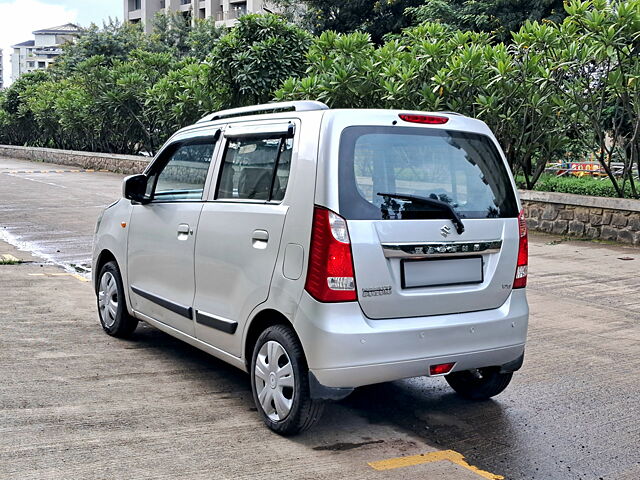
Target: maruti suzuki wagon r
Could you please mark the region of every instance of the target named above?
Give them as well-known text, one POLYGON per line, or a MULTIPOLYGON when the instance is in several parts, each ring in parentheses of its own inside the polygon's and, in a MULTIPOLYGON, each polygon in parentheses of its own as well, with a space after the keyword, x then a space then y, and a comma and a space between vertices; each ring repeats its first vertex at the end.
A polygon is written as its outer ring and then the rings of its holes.
POLYGON ((318 102, 303 101, 242 108, 215 113, 176 133, 162 148, 143 174, 125 179, 122 199, 104 210, 97 224, 93 268, 100 322, 109 336, 126 337, 143 321, 248 372, 257 410, 269 428, 283 435, 295 434, 319 420, 325 400, 345 398, 355 387, 417 376, 442 376, 457 393, 469 399, 484 400, 503 391, 523 362, 529 310, 525 293, 528 257, 527 228, 512 175, 497 140, 485 123, 456 114, 384 110, 333 110, 318 102))

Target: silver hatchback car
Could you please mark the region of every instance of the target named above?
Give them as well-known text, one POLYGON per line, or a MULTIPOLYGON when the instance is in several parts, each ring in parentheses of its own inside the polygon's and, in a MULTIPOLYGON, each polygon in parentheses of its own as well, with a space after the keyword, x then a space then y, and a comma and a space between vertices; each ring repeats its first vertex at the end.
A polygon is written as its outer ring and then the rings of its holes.
POLYGON ((455 114, 383 110, 331 110, 322 103, 306 101, 264 105, 214 113, 173 135, 143 173, 124 180, 123 198, 105 210, 97 223, 93 264, 94 280, 101 325, 108 334, 121 338, 130 335, 141 320, 248 372, 257 409, 268 427, 281 434, 296 434, 318 421, 325 401, 345 398, 355 387, 417 376, 442 376, 457 393, 472 400, 488 399, 504 390, 523 361, 528 322, 526 291, 528 255, 527 228, 511 173, 496 139, 483 122, 455 114))

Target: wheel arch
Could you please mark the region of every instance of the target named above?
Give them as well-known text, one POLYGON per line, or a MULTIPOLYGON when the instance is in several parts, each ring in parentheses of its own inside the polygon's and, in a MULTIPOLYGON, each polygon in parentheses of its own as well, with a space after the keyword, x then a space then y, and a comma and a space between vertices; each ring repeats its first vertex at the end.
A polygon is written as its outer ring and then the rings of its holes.
POLYGON ((289 327, 298 337, 292 322, 283 314, 275 309, 267 308, 257 313, 251 320, 246 333, 243 345, 244 360, 247 371, 250 371, 251 358, 253 351, 253 346, 262 332, 271 326, 282 325, 289 327))
POLYGON ((120 266, 114 254, 108 249, 103 249, 100 253, 97 259, 95 266, 96 271, 94 277, 94 290, 97 291, 98 287, 99 278, 100 272, 104 265, 110 261, 114 261, 120 269, 120 266))

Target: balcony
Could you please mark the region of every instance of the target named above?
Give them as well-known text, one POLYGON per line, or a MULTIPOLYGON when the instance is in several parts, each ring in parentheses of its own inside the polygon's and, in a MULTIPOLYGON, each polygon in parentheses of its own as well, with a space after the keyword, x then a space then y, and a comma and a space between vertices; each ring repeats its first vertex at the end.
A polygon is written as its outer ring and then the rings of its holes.
POLYGON ((218 12, 216 19, 218 21, 231 21, 236 20, 242 16, 247 14, 247 8, 238 8, 223 12, 218 12))

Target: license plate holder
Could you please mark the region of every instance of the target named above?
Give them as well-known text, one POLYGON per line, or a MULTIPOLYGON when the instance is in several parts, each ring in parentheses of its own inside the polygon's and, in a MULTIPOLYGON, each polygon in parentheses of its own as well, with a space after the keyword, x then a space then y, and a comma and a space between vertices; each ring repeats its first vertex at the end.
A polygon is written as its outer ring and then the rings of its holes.
POLYGON ((403 289, 476 284, 484 282, 484 264, 482 256, 412 260, 406 259, 401 260, 401 276, 403 289))

